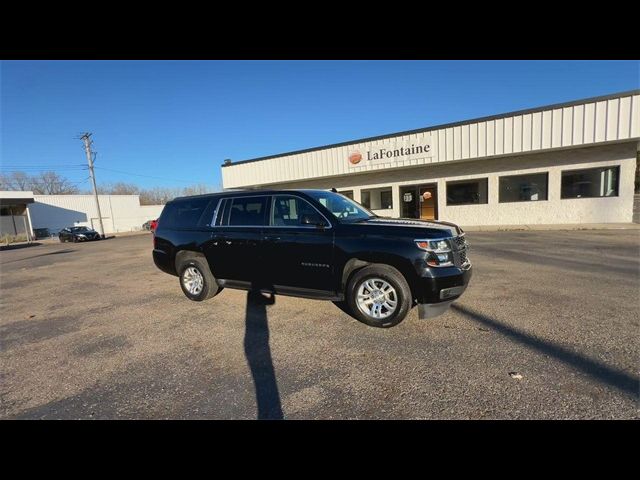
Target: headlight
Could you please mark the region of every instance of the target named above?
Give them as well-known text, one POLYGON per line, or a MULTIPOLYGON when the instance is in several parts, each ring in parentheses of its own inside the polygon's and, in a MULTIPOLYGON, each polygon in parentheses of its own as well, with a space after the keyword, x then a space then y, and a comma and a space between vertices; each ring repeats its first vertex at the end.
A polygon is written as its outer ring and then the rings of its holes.
POLYGON ((440 253, 450 252, 451 248, 449 242, 443 239, 436 240, 415 240, 416 244, 420 249, 431 252, 440 253))
POLYGON ((436 267, 453 266, 453 259, 451 246, 448 240, 444 239, 437 239, 433 240, 426 239, 422 240, 414 240, 417 247, 427 252, 429 252, 426 259, 427 265, 436 267))
POLYGON ((85 238, 87 237, 83 234, 76 234, 77 237, 81 238, 85 238))

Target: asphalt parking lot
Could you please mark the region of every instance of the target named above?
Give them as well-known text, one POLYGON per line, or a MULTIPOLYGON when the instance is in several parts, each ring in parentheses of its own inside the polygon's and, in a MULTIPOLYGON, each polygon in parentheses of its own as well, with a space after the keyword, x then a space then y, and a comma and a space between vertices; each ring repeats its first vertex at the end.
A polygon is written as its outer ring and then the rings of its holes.
POLYGON ((0 299, 1 417, 11 419, 121 419, 130 418, 241 419, 268 418, 308 419, 639 419, 640 230, 604 230, 596 231, 469 232, 474 273, 469 289, 446 315, 420 322, 415 308, 404 322, 392 329, 375 329, 361 324, 328 302, 277 296, 273 305, 242 291, 226 290, 208 302, 192 303, 183 296, 176 278, 159 272, 152 263, 150 234, 79 244, 52 244, 0 252, 0 299))

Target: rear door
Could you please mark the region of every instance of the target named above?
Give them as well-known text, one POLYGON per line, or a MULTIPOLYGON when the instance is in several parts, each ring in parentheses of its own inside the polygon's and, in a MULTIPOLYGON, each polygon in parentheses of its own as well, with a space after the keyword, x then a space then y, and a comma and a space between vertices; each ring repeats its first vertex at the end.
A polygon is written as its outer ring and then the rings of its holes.
POLYGON ((328 220, 307 200, 294 195, 280 194, 273 195, 269 218, 269 225, 265 230, 263 252, 264 252, 266 280, 270 285, 328 291, 332 290, 333 248, 333 230, 328 220))
POLYGON ((259 283, 263 275, 264 266, 261 260, 261 251, 263 230, 268 218, 268 209, 270 197, 266 195, 259 196, 242 196, 223 199, 218 208, 214 226, 205 252, 213 273, 217 279, 233 280, 247 282, 254 284, 259 283))

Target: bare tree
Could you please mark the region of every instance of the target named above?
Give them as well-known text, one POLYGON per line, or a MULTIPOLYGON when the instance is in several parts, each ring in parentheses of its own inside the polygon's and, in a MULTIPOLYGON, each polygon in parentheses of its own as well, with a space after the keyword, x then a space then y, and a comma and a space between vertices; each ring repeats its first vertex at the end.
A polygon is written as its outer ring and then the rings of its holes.
POLYGON ((201 183, 183 188, 181 194, 185 196, 203 194, 211 192, 211 188, 206 185, 201 183))
POLYGON ((75 194, 79 193, 79 189, 67 179, 52 171, 44 172, 32 177, 31 188, 35 194, 42 195, 60 195, 75 194))
POLYGON ((140 193, 140 188, 134 184, 127 183, 123 182, 117 182, 112 184, 110 183, 100 185, 97 189, 99 194, 126 195, 131 195, 140 193))
POLYGON ((0 190, 30 190, 32 186, 32 178, 24 172, 19 171, 9 174, 0 174, 0 190))
POLYGON ((5 174, 0 173, 0 190, 6 191, 8 190, 12 190, 12 186, 10 176, 5 174))
POLYGON ((154 205, 165 204, 177 196, 180 196, 180 190, 166 187, 155 187, 150 189, 145 189, 140 192, 140 203, 144 205, 154 205))
MULTIPOLYGON (((0 174, 0 190, 32 190, 37 195, 48 194, 56 195, 69 194, 92 194, 90 190, 82 191, 66 178, 52 171, 31 176, 23 172, 14 172, 10 174, 0 174)), ((142 205, 162 205, 176 197, 202 194, 216 191, 212 187, 202 183, 183 187, 155 187, 143 189, 132 183, 118 182, 101 184, 97 189, 99 194, 127 195, 138 194, 142 205)))

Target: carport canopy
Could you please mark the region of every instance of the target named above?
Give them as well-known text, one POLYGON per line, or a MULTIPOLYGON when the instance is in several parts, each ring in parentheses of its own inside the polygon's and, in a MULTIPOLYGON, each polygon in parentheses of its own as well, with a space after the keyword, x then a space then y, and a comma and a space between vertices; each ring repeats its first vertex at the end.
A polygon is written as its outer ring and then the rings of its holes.
POLYGON ((0 206, 12 206, 23 205, 31 203, 34 203, 34 195, 32 191, 0 191, 0 206))

